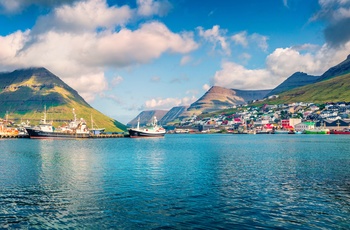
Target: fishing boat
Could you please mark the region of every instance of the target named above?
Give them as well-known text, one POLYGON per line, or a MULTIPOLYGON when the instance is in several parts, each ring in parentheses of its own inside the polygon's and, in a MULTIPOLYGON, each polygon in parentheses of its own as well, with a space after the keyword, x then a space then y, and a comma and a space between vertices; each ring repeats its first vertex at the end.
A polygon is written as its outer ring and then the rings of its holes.
POLYGON ((164 137, 165 133, 166 133, 165 129, 161 126, 158 126, 156 117, 154 116, 150 125, 143 127, 140 128, 140 116, 138 119, 137 127, 135 128, 131 128, 128 130, 129 132, 130 137, 134 138, 141 137, 164 137))
POLYGON ((10 121, 8 117, 8 112, 6 112, 6 117, 4 121, 4 119, 0 119, 0 137, 18 137, 19 133, 19 131, 16 127, 15 129, 13 122, 10 121))
POLYGON ((32 127, 27 127, 25 128, 30 138, 39 139, 47 139, 54 138, 58 139, 73 138, 88 138, 90 137, 90 133, 87 127, 85 120, 82 118, 79 120, 77 120, 74 108, 73 110, 74 120, 73 120, 67 125, 56 129, 52 124, 52 122, 47 122, 46 119, 46 108, 45 106, 44 112, 44 116, 43 118, 40 122, 38 126, 32 127))
POLYGON ((303 132, 303 134, 330 134, 330 130, 325 128, 316 128, 314 129, 305 129, 303 132))
POLYGON ((282 129, 275 129, 274 131, 273 129, 273 134, 290 134, 290 130, 282 129))
POLYGON ((99 135, 103 133, 104 133, 105 129, 105 128, 94 127, 94 123, 95 124, 93 119, 91 114, 91 126, 89 130, 92 135, 99 135))
POLYGON ((332 130, 331 129, 330 134, 350 134, 350 129, 349 128, 345 128, 342 130, 332 130))

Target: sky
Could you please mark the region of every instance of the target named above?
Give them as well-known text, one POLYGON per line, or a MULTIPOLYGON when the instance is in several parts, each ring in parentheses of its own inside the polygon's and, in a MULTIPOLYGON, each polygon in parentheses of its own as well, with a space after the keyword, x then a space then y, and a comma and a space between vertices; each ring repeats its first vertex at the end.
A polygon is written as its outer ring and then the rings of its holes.
POLYGON ((77 91, 91 106, 105 114, 125 124, 137 116, 141 111, 159 109, 168 110, 175 106, 189 105, 197 100, 213 85, 236 89, 273 89, 295 72, 299 71, 314 75, 320 75, 328 69, 346 59, 350 52, 350 0, 204 0, 11 0, 0 0, 0 72, 12 71, 16 69, 32 67, 45 67, 77 91))

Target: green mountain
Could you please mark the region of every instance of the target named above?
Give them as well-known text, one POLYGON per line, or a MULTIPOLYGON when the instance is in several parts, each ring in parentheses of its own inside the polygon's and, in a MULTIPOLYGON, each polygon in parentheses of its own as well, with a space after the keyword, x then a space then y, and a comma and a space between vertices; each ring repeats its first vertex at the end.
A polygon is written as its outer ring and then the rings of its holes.
POLYGON ((323 74, 322 74, 318 80, 318 81, 322 81, 333 78, 334 77, 350 73, 350 55, 348 55, 347 59, 337 65, 333 67, 332 67, 323 74))
POLYGON ((204 95, 195 102, 184 112, 179 117, 189 117, 193 115, 199 115, 203 113, 209 113, 230 108, 234 107, 233 106, 245 104, 252 100, 263 99, 271 90, 246 90, 230 89, 222 87, 216 86, 212 86, 204 95))
POLYGON ((14 71, 9 73, 0 73, 0 117, 4 117, 7 112, 9 119, 17 121, 24 121, 29 120, 31 124, 37 124, 40 120, 43 114, 44 106, 47 108, 48 119, 53 121, 55 126, 70 121, 73 117, 72 109, 74 108, 78 118, 84 118, 90 127, 92 118, 94 122, 94 127, 106 128, 106 131, 121 132, 126 131, 126 126, 94 109, 73 89, 52 73, 44 68, 29 68, 14 71))
POLYGON ((271 104, 278 104, 298 102, 311 102, 315 103, 338 102, 344 101, 346 102, 350 102, 350 73, 343 75, 319 82, 305 86, 294 89, 280 94, 278 98, 273 100, 267 100, 266 103, 271 104))
POLYGON ((296 88, 311 84, 317 82, 320 77, 316 76, 309 75, 305 73, 300 72, 296 72, 275 88, 268 94, 264 97, 268 97, 273 95, 277 95, 283 92, 296 88))

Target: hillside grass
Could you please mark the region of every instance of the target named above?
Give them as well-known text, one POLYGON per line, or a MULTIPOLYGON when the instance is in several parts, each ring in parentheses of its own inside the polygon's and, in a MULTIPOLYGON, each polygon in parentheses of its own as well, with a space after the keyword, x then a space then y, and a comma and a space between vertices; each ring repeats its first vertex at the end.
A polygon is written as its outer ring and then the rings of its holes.
MULTIPOLYGON (((66 105, 52 106, 47 105, 47 121, 53 121, 53 125, 56 127, 66 124, 70 121, 74 119, 73 108, 74 108, 77 118, 78 119, 82 118, 86 121, 89 128, 93 127, 96 128, 105 128, 107 132, 123 132, 127 131, 127 127, 114 119, 113 119, 90 107, 84 106, 75 102, 72 102, 66 105), (92 126, 91 117, 94 123, 92 126)), ((37 125, 44 116, 44 108, 40 111, 32 111, 24 114, 14 113, 9 113, 9 120, 15 120, 25 122, 28 120, 30 121, 30 125, 37 125)))
POLYGON ((341 101, 350 102, 350 73, 344 75, 320 82, 305 86, 294 89, 280 94, 278 99, 267 100, 263 103, 268 104, 280 104, 298 102, 326 103, 329 102, 337 102, 341 101))

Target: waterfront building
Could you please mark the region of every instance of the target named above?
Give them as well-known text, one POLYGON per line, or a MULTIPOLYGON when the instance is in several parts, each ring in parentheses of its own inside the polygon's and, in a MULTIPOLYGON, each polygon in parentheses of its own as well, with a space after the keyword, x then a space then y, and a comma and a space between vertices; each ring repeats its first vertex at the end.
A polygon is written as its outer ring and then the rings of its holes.
POLYGON ((300 122, 302 123, 295 124, 294 127, 295 131, 303 131, 309 129, 307 130, 314 129, 315 127, 315 122, 300 122))
POLYGON ((281 121, 281 125, 283 128, 287 128, 292 127, 294 128, 295 125, 301 123, 301 119, 299 118, 291 118, 289 119, 285 119, 281 121))

